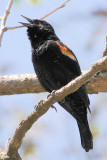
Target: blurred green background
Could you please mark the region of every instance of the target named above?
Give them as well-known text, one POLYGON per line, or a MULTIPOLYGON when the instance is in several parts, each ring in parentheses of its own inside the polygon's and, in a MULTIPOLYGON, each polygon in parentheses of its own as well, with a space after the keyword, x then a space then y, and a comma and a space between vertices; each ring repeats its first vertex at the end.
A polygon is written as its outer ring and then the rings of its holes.
MULTIPOLYGON (((38 120, 29 131, 23 141, 20 151, 21 157, 25 160, 71 160, 107 160, 107 93, 100 93, 97 95, 89 95, 91 103, 90 107, 92 111, 92 115, 88 114, 89 121, 91 129, 93 133, 94 140, 94 146, 93 150, 87 153, 82 149, 80 141, 79 133, 76 122, 73 117, 69 114, 62 108, 56 103, 55 105, 57 108, 57 113, 52 109, 50 107, 49 111, 38 120)), ((102 54, 105 47, 105 38, 107 35, 107 0, 96 0, 92 1, 88 0, 72 0, 63 8, 46 18, 45 20, 49 22, 54 28, 58 36, 65 44, 71 48, 76 55, 80 63, 81 69, 86 70, 97 60, 102 57, 102 54)), ((2 42, 2 46, 0 49, 0 75, 15 74, 34 73, 33 66, 31 60, 31 48, 26 32, 26 28, 22 28, 16 30, 8 31, 4 34, 2 42)), ((49 93, 42 93, 40 94, 29 94, 6 96, 0 96, 0 147, 4 148, 8 138, 13 136, 15 130, 21 120, 31 113, 34 107, 41 99, 45 99, 49 93)), ((19 15, 23 15, 35 19, 39 19, 59 6, 66 1, 62 0, 14 0, 14 3, 11 9, 11 12, 7 20, 6 26, 10 26, 10 27, 19 25, 18 21, 19 22, 25 22, 25 20, 19 15)), ((8 2, 8 0, 0 0, 0 16, 2 16, 4 12, 8 2)))

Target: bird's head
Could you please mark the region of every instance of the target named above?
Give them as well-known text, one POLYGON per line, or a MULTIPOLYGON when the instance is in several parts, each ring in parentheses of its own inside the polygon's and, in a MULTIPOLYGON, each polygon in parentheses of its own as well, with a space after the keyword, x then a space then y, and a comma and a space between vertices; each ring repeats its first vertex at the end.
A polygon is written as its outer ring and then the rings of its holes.
POLYGON ((28 28, 27 30, 29 39, 30 39, 32 43, 32 41, 38 42, 36 41, 41 41, 51 39, 55 37, 56 37, 55 33, 53 28, 50 24, 43 20, 31 19, 24 16, 21 16, 26 19, 29 23, 24 23, 20 22, 20 23, 28 28))

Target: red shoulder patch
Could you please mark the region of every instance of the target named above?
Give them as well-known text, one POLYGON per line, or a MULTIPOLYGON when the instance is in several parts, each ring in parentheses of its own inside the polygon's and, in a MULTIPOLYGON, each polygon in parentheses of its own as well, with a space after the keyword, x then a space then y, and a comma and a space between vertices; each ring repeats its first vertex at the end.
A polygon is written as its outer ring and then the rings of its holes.
POLYGON ((59 47, 61 50, 63 54, 76 61, 77 61, 76 58, 73 53, 69 51, 66 47, 59 44, 59 42, 56 42, 56 43, 59 47))

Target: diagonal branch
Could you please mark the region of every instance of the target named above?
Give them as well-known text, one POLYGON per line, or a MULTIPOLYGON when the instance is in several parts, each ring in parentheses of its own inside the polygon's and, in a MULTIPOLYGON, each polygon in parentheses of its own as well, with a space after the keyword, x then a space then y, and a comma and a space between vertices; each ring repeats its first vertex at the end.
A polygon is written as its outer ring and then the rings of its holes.
POLYGON ((91 68, 85 72, 83 72, 80 76, 73 80, 65 86, 58 90, 54 92, 54 98, 50 96, 45 100, 39 103, 37 107, 26 119, 21 122, 18 128, 17 128, 15 133, 10 143, 7 153, 8 156, 12 155, 17 152, 27 131, 31 128, 34 122, 38 120, 39 117, 46 113, 52 104, 53 104, 58 101, 61 101, 66 96, 71 93, 75 92, 77 90, 84 84, 92 77, 97 73, 101 71, 102 70, 107 69, 107 56, 105 56, 94 64, 93 64, 91 68))
POLYGON ((5 26, 6 21, 8 16, 10 12, 11 7, 13 3, 13 0, 9 0, 6 10, 3 16, 2 17, 0 16, 1 23, 0 32, 0 47, 1 45, 1 41, 4 33, 7 29, 5 26))

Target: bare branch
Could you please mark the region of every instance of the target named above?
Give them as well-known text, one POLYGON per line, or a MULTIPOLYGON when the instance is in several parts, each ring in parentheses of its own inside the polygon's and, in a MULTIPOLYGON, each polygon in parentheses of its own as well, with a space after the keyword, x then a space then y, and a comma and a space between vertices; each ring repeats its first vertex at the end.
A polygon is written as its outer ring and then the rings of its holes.
POLYGON ((4 17, 0 17, 1 22, 0 33, 0 47, 1 45, 1 41, 4 33, 7 29, 5 26, 6 21, 8 16, 10 12, 10 9, 13 3, 13 0, 9 0, 9 2, 7 6, 6 10, 3 16, 4 17))
POLYGON ((86 84, 86 88, 88 93, 91 94, 98 94, 100 92, 107 92, 107 72, 103 73, 101 73, 96 76, 90 81, 88 81, 90 82, 86 84))
MULTIPOLYGON (((37 74, 23 74, 21 75, 1 75, 0 78, 0 95, 9 95, 18 94, 33 93, 37 93, 46 92, 46 91, 41 85, 36 75, 37 74)), ((103 73, 96 76, 96 77, 92 79, 89 83, 86 84, 87 92, 90 94, 92 94, 100 92, 107 92, 107 73, 103 73)))
POLYGON ((18 151, 18 147, 19 148, 26 133, 32 126, 34 122, 38 120, 38 118, 47 112, 50 107, 51 106, 56 102, 61 101, 66 96, 71 93, 75 92, 77 90, 84 84, 92 77, 98 72, 107 68, 107 56, 105 56, 94 64, 92 66, 89 70, 84 73, 84 71, 80 76, 73 80, 65 86, 58 90, 54 93, 54 98, 50 96, 45 100, 40 102, 37 107, 26 119, 21 122, 18 128, 17 128, 15 133, 11 141, 8 149, 7 154, 9 156, 13 154, 18 151))
POLYGON ((44 92, 45 90, 40 84, 40 83, 37 78, 35 74, 27 74, 23 75, 1 75, 0 78, 0 95, 7 95, 16 94, 31 93, 37 93, 44 92))

